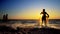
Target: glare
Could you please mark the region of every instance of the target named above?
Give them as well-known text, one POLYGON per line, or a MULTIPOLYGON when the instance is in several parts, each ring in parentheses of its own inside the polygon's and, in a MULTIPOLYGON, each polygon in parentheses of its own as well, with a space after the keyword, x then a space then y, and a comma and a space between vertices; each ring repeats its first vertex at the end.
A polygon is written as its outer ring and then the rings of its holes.
POLYGON ((42 17, 43 15, 44 14, 39 15, 42 17))

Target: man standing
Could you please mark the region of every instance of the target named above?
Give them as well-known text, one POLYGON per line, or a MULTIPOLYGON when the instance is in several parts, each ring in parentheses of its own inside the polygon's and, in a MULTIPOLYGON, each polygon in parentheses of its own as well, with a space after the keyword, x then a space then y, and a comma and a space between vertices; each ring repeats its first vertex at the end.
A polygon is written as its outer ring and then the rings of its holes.
POLYGON ((46 26, 47 26, 47 22, 46 18, 49 18, 49 15, 46 11, 45 13, 45 9, 43 9, 43 11, 39 14, 42 14, 42 24, 44 21, 45 25, 46 26))

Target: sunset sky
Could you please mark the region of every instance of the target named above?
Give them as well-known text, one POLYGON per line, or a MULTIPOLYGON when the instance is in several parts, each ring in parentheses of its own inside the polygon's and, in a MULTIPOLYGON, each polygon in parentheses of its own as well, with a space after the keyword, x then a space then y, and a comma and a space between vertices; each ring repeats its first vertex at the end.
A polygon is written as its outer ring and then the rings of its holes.
POLYGON ((7 13, 8 14, 8 18, 11 19, 39 19, 40 17, 40 11, 41 13, 44 8, 49 15, 50 15, 49 19, 60 19, 60 0, 0 0, 0 19, 2 19, 2 15, 6 14, 7 13))

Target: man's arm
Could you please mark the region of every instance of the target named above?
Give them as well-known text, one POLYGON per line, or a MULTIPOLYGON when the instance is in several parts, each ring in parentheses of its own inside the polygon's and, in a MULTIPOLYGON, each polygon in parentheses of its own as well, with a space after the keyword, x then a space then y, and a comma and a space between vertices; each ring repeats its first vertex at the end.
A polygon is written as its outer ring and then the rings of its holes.
POLYGON ((46 14, 48 15, 48 19, 49 18, 49 14, 47 12, 46 14))
POLYGON ((47 14, 48 16, 49 19, 49 14, 47 14))

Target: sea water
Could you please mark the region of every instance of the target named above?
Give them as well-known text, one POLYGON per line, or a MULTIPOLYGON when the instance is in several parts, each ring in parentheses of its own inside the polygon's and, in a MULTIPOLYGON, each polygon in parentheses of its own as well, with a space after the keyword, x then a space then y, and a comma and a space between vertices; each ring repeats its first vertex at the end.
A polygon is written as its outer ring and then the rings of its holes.
MULTIPOLYGON (((6 25, 7 26, 13 27, 16 28, 16 27, 35 27, 35 26, 38 26, 39 23, 40 23, 39 20, 11 20, 6 22, 2 22, 2 21, 0 21, 0 27, 1 25, 6 25), (38 22, 39 22, 39 23, 38 22)), ((49 21, 48 21, 48 27, 52 27, 52 28, 60 29, 60 19, 49 19, 49 21)))

